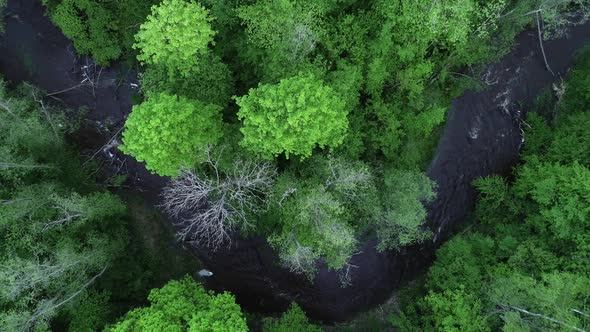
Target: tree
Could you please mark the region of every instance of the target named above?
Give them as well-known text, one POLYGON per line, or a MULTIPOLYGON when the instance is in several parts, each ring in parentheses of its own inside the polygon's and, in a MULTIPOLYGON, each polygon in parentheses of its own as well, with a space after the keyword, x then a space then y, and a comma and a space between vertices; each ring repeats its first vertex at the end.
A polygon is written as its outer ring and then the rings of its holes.
POLYGON ((120 44, 119 36, 117 32, 119 28, 113 14, 106 6, 103 2, 98 2, 94 0, 63 0, 52 10, 51 17, 52 21, 62 30, 64 34, 73 41, 76 49, 82 54, 91 54, 93 58, 98 64, 105 65, 111 61, 118 59, 122 52, 120 44))
POLYGON ((149 170, 163 176, 177 176, 183 167, 191 167, 197 160, 197 155, 207 144, 216 143, 221 136, 221 130, 222 126, 220 108, 214 105, 207 105, 197 101, 192 101, 184 97, 159 93, 150 96, 146 102, 134 107, 125 124, 125 130, 123 134, 123 144, 120 148, 123 152, 132 155, 139 161, 145 161, 149 170))
POLYGON ((209 45, 213 43, 215 32, 211 27, 212 19, 206 9, 199 4, 183 0, 164 0, 161 4, 152 7, 152 12, 145 23, 141 25, 140 30, 136 36, 136 43, 133 47, 141 51, 137 58, 142 64, 159 65, 167 67, 171 76, 178 75, 186 77, 199 66, 201 57, 207 53, 209 45))
POLYGON ((377 234, 380 241, 378 248, 381 250, 390 249, 398 249, 403 246, 422 242, 431 237, 432 233, 428 230, 423 228, 423 224, 426 218, 427 212, 423 204, 433 200, 436 196, 434 191, 435 187, 435 183, 422 173, 410 171, 400 171, 394 170, 386 173, 384 178, 385 190, 383 199, 384 205, 384 211, 377 230, 377 234))
POLYGON ((255 89, 250 89, 249 94, 241 97, 236 97, 236 101, 240 108, 238 116, 244 123, 241 130, 244 136, 241 146, 266 158, 275 157, 284 152, 288 159, 292 154, 304 158, 309 157, 316 146, 323 148, 327 146, 336 147, 342 143, 346 134, 348 126, 347 115, 344 102, 329 86, 324 85, 322 81, 311 75, 300 74, 294 77, 286 79, 275 85, 261 85, 255 89))
POLYGON ((148 296, 150 306, 129 311, 117 324, 106 328, 104 332, 124 332, 132 330, 151 331, 177 331, 204 332, 208 331, 219 332, 247 332, 247 325, 240 308, 235 302, 233 295, 226 293, 215 295, 204 290, 204 288, 187 275, 184 279, 171 281, 159 289, 153 289, 148 296))
POLYGON ((228 67, 222 62, 220 58, 212 53, 208 53, 201 58, 201 64, 198 68, 194 69, 188 77, 177 75, 170 75, 167 67, 159 65, 153 65, 147 66, 140 76, 141 88, 145 95, 150 95, 165 92, 171 95, 179 95, 193 100, 197 100, 207 104, 213 104, 224 107, 230 102, 233 89, 231 73, 228 67))
POLYGON ((302 186, 290 186, 283 192, 276 196, 280 218, 280 231, 268 237, 269 243, 278 251, 282 264, 294 272, 305 274, 311 279, 315 273, 315 260, 320 257, 324 258, 329 268, 338 269, 343 267, 354 253, 357 243, 354 230, 348 223, 345 206, 323 187, 303 184, 302 186))
POLYGON ((588 74, 590 71, 590 53, 586 52, 578 58, 574 67, 569 74, 565 88, 565 92, 563 96, 563 110, 566 112, 584 112, 590 109, 590 79, 588 74))
POLYGON ((250 218, 260 212, 266 195, 273 183, 277 171, 269 163, 235 160, 232 169, 225 171, 219 167, 219 156, 213 156, 211 149, 207 148, 205 153, 206 157, 202 165, 212 173, 210 177, 205 174, 197 175, 192 171, 186 170, 163 190, 163 208, 169 214, 177 218, 184 216, 179 223, 180 229, 178 233, 183 240, 189 240, 204 244, 215 250, 226 244, 230 244, 231 234, 236 230, 248 230, 255 227, 250 218))
POLYGON ((479 199, 476 208, 476 214, 478 219, 481 223, 498 224, 508 223, 519 217, 518 215, 522 208, 519 201, 513 197, 513 194, 509 185, 504 178, 497 176, 488 176, 490 177, 480 178, 473 182, 474 185, 480 193, 479 199))
POLYGON ((323 18, 330 6, 327 1, 317 1, 313 2, 294 0, 265 0, 238 7, 236 12, 246 29, 248 40, 254 49, 260 48, 263 52, 263 62, 254 63, 254 65, 260 66, 264 74, 263 82, 275 82, 304 68, 310 55, 315 49, 325 34, 325 23, 323 18))
POLYGON ((304 58, 315 48, 317 40, 322 33, 321 16, 327 9, 324 2, 320 1, 312 4, 295 0, 283 0, 275 1, 263 0, 251 5, 242 6, 237 9, 238 15, 244 22, 247 27, 246 30, 252 42, 261 47, 280 53, 279 57, 292 63, 296 63, 304 58))
POLYGON ((429 290, 433 292, 443 292, 446 290, 457 290, 462 288, 468 293, 477 293, 480 289, 487 271, 494 262, 494 247, 495 241, 491 238, 477 233, 466 236, 458 236, 443 245, 436 253, 436 260, 429 270, 427 275, 426 284, 429 290))
POLYGON ((481 304, 478 298, 466 292, 461 288, 454 290, 446 290, 442 293, 431 293, 425 297, 425 305, 432 311, 432 324, 435 328, 435 330, 448 332, 457 331, 477 332, 492 331, 483 317, 481 315, 481 304))
MULTIPOLYGON (((12 331, 48 330, 53 322, 60 320, 66 324, 73 318, 72 309, 89 298, 98 280, 103 278, 109 267, 125 251, 125 230, 122 220, 126 208, 113 194, 98 191, 81 165, 76 154, 72 153, 64 138, 70 127, 64 120, 61 110, 46 107, 37 97, 38 91, 27 86, 20 87, 17 92, 4 90, 4 84, 0 81, 0 163, 23 165, 35 167, 0 167, 0 323, 4 329, 12 331)), ((96 300, 92 310, 98 313, 111 310, 104 302, 96 300)), ((100 328, 100 322, 88 319, 85 326, 92 329, 100 328)))
POLYGON ((513 188, 516 198, 526 200, 528 211, 527 223, 542 233, 546 241, 563 246, 562 250, 571 251, 574 244, 576 248, 590 253, 590 212, 587 207, 590 206, 590 170, 576 163, 567 166, 554 163, 536 163, 532 162, 522 167, 519 171, 513 188))
POLYGON ((517 272, 514 272, 506 276, 498 276, 490 286, 487 296, 497 307, 504 317, 504 330, 514 330, 518 331, 517 326, 526 330, 531 327, 543 330, 570 330, 583 331, 585 321, 587 321, 588 313, 584 308, 588 292, 590 291, 590 280, 582 275, 576 275, 565 272, 555 272, 543 275, 540 281, 517 272))
POLYGON ((368 164, 358 160, 353 160, 335 155, 324 156, 319 154, 306 159, 298 173, 299 178, 308 180, 307 183, 317 183, 322 185, 325 191, 330 193, 345 209, 345 213, 348 217, 346 222, 359 231, 364 230, 373 226, 378 222, 382 210, 380 206, 380 199, 376 184, 376 178, 373 174, 373 169, 368 164))
POLYGON ((266 227, 265 231, 271 235, 267 237, 270 244, 278 251, 282 265, 294 272, 307 275, 310 279, 314 277, 316 270, 316 260, 321 257, 331 269, 341 269, 343 284, 347 284, 348 271, 352 267, 347 264, 357 249, 357 236, 373 227, 380 214, 379 199, 372 172, 368 165, 360 161, 354 161, 335 156, 314 155, 300 164, 294 172, 286 172, 278 178, 267 201, 269 207, 261 223, 266 227))
POLYGON ((280 318, 265 318, 263 321, 263 332, 319 332, 324 331, 319 326, 312 324, 306 316, 304 311, 295 303, 292 303, 289 309, 282 314, 280 318))
POLYGON ((547 150, 545 157, 550 161, 566 163, 571 163, 576 161, 585 166, 590 166, 590 152, 586 148, 590 142, 590 135, 586 129, 590 124, 590 112, 580 112, 560 118, 553 134, 552 141, 547 150))

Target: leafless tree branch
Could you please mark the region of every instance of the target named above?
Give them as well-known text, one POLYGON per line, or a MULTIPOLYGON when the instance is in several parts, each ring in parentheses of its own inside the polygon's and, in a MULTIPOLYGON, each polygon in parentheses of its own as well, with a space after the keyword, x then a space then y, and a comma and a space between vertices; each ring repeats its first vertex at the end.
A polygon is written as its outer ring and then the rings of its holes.
POLYGON ((271 187, 276 175, 276 169, 266 162, 246 162, 239 160, 234 161, 232 170, 223 172, 219 167, 220 154, 213 156, 210 147, 205 150, 205 159, 204 163, 212 169, 213 177, 198 176, 191 170, 185 171, 162 191, 163 200, 162 209, 172 217, 181 219, 177 223, 179 237, 184 240, 207 245, 215 250, 225 244, 230 245, 230 234, 238 229, 245 229, 254 227, 248 220, 248 214, 260 212, 263 201, 271 187))

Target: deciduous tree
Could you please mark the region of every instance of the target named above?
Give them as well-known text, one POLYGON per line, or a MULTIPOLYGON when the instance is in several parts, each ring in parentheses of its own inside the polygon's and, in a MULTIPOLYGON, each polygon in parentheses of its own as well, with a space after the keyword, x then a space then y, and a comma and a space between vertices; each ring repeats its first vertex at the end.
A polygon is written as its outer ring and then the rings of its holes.
POLYGON ((280 318, 266 318, 263 322, 263 331, 268 332, 320 332, 324 330, 317 325, 312 324, 306 316, 304 311, 295 303, 292 303, 289 309, 282 314, 280 318))
POLYGON ((266 158, 275 157, 284 152, 287 158, 294 155, 303 158, 309 157, 314 148, 335 147, 342 144, 348 128, 347 112, 342 98, 320 80, 311 75, 302 74, 286 79, 275 85, 261 85, 257 88, 250 90, 248 95, 235 98, 240 108, 238 115, 244 124, 241 130, 244 136, 241 146, 266 158))
POLYGON ((163 287, 159 289, 153 289, 148 296, 150 306, 133 310, 129 312, 116 324, 107 328, 104 332, 124 332, 132 330, 153 331, 177 331, 204 332, 208 331, 217 332, 244 332, 248 331, 247 325, 240 308, 235 302, 233 295, 226 293, 215 295, 204 290, 202 286, 188 276, 183 279, 170 281, 163 287))
POLYGON ((183 167, 189 168, 198 161, 197 157, 208 144, 215 143, 221 136, 222 125, 220 107, 213 105, 207 105, 201 102, 190 100, 184 97, 159 93, 150 96, 147 101, 134 107, 125 124, 125 130, 123 134, 123 144, 120 148, 123 152, 132 155, 139 161, 145 161, 149 170, 163 176, 177 176, 183 167))
POLYGON ((93 58, 98 64, 105 65, 111 61, 119 58, 122 52, 118 33, 119 26, 112 13, 103 2, 92 0, 62 0, 51 13, 51 18, 54 23, 58 25, 65 35, 72 40, 77 51, 82 54, 91 54, 93 58))
POLYGON ((211 27, 212 19, 207 10, 198 3, 182 0, 165 0, 158 5, 152 7, 152 11, 136 36, 136 43, 133 48, 139 49, 140 53, 137 58, 144 64, 166 66, 169 70, 170 75, 178 75, 187 76, 198 67, 201 57, 208 52, 209 45, 213 44, 213 39, 215 32, 211 27))
POLYGON ((431 237, 432 233, 423 226, 426 216, 426 210, 423 204, 428 202, 436 197, 435 190, 435 183, 422 173, 411 171, 390 171, 385 174, 385 191, 383 199, 384 205, 384 212, 377 233, 380 241, 379 245, 379 249, 395 249, 411 244, 420 243, 431 237))

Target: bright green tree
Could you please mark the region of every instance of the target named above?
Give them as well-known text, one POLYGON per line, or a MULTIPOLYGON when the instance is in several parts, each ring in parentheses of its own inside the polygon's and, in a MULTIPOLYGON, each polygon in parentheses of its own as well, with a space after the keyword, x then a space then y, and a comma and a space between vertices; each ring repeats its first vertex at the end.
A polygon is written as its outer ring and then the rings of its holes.
POLYGON ((263 322, 263 332, 319 332, 324 331, 319 326, 312 324, 306 316, 305 313, 296 303, 293 303, 288 310, 282 314, 280 318, 265 318, 263 322))
POLYGON ((208 144, 216 143, 220 137, 222 125, 220 107, 213 105, 208 105, 181 97, 161 93, 150 96, 146 102, 134 107, 125 125, 126 129, 123 134, 123 141, 124 145, 120 147, 123 152, 131 155, 140 161, 145 161, 148 169, 162 176, 177 176, 182 167, 191 167, 196 162, 199 151, 208 144))
POLYGON ((315 147, 336 147, 342 143, 346 134, 348 126, 347 113, 341 97, 331 88, 315 77, 310 75, 301 74, 294 77, 286 79, 275 85, 261 85, 255 89, 250 89, 249 94, 242 97, 237 97, 236 101, 240 108, 238 115, 244 124, 241 130, 244 136, 241 145, 245 148, 268 158, 275 157, 284 152, 287 158, 293 155, 303 158, 309 157, 315 147))
POLYGON ((209 293, 199 284, 187 275, 184 279, 171 281, 161 288, 152 290, 147 298, 151 304, 147 307, 135 309, 129 312, 116 324, 106 328, 104 332, 153 331, 164 331, 180 332, 184 331, 197 332, 244 332, 248 330, 245 319, 240 308, 235 302, 233 295, 226 293, 216 295, 209 293))
POLYGON ((211 27, 212 19, 206 9, 199 4, 190 1, 180 0, 165 0, 160 4, 152 8, 152 13, 148 16, 147 20, 141 27, 135 38, 137 42, 133 47, 140 50, 140 54, 136 57, 144 64, 166 66, 169 70, 171 75, 178 75, 187 76, 199 66, 201 56, 208 52, 209 45, 213 43, 215 32, 211 27))

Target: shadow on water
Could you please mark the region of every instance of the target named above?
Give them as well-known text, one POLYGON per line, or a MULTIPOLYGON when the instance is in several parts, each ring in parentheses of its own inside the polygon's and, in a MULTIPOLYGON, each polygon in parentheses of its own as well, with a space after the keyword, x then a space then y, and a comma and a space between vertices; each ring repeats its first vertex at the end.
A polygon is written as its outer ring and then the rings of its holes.
MULTIPOLYGON (((514 50, 497 64, 489 66, 487 74, 489 84, 484 91, 469 91, 454 101, 434 158, 428 170, 428 175, 438 183, 438 197, 429 207, 428 224, 436 234, 433 241, 425 245, 407 248, 399 252, 378 253, 375 249, 375 241, 363 243, 360 254, 353 257, 351 264, 359 267, 351 271, 352 286, 342 289, 338 273, 321 266, 313 284, 301 277, 278 267, 276 255, 261 238, 236 239, 230 249, 211 253, 206 248, 190 247, 192 251, 214 275, 207 284, 212 288, 229 290, 236 294, 239 302, 248 309, 274 311, 283 309, 292 301, 298 301, 313 317, 329 321, 341 321, 360 311, 385 301, 394 289, 424 270, 432 260, 434 251, 465 218, 474 205, 476 194, 470 183, 480 176, 507 172, 517 160, 519 150, 522 144, 521 117, 537 93, 556 79, 545 69, 535 33, 525 32, 519 36, 514 50)), ((92 62, 86 58, 76 56, 70 42, 44 15, 44 10, 38 1, 9 0, 6 23, 8 28, 0 46, 0 70, 12 82, 28 81, 49 92, 66 91, 53 96, 72 108, 89 107, 87 121, 108 121, 120 127, 131 109, 136 80, 134 74, 117 65, 102 70, 91 66, 90 76, 100 73, 99 85, 80 84, 88 73, 83 68, 92 62)), ((575 51, 590 40, 590 23, 572 29, 568 38, 545 42, 545 46, 553 72, 563 76, 572 63, 575 51)), ((155 204, 158 200, 157 194, 167 180, 150 174, 134 160, 118 154, 132 171, 134 181, 149 201, 155 204)), ((110 139, 89 130, 80 134, 80 144, 89 148, 98 149, 110 139)))

